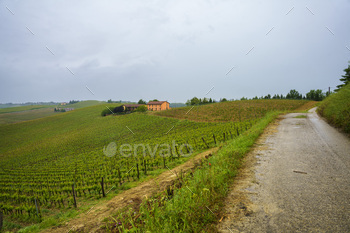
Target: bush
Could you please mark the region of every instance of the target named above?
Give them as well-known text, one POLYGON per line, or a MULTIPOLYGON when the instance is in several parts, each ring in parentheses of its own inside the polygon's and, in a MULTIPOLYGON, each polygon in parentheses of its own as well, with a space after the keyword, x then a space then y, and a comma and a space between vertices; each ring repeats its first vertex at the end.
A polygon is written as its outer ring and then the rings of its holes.
POLYGON ((110 114, 114 114, 107 108, 103 109, 103 111, 101 112, 101 116, 105 116, 110 114))
POLYGON ((134 111, 139 112, 146 112, 148 109, 146 105, 141 105, 143 106, 140 106, 134 111))

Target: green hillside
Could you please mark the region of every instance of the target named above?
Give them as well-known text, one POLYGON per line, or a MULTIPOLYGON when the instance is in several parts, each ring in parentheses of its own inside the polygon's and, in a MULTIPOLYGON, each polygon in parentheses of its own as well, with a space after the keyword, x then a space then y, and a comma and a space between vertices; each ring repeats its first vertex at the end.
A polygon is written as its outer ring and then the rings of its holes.
POLYGON ((102 101, 92 100, 87 100, 85 101, 81 101, 77 103, 65 105, 66 106, 59 106, 61 107, 74 108, 78 109, 79 108, 83 108, 92 106, 99 105, 106 103, 107 102, 102 101))
POLYGON ((65 105, 31 105, 15 107, 6 108, 0 109, 0 124, 10 124, 15 123, 42 118, 54 115, 61 114, 61 112, 54 112, 54 108, 58 107, 59 108, 72 108, 76 109, 83 108, 91 106, 100 105, 104 104, 106 102, 93 100, 89 100, 87 101, 82 101, 77 103, 65 105))
POLYGON ((333 94, 326 98, 317 109, 318 113, 327 119, 327 121, 335 126, 340 128, 346 132, 346 133, 350 133, 350 83, 340 89, 339 92, 333 94))
POLYGON ((310 101, 303 100, 297 100, 275 99, 268 100, 253 100, 231 101, 223 102, 212 104, 200 105, 176 108, 171 109, 167 111, 152 112, 151 114, 166 117, 181 119, 185 119, 194 121, 205 122, 221 122, 234 121, 238 122, 242 120, 260 118, 273 109, 274 110, 282 111, 294 109, 304 105, 310 101))
MULTIPOLYGON (((226 104, 213 104, 210 108, 218 114, 229 111, 242 113, 240 120, 221 122, 202 122, 159 116, 147 113, 136 113, 121 115, 100 116, 101 111, 107 106, 111 109, 119 104, 104 103, 30 121, 0 125, 0 207, 3 211, 7 220, 18 219, 17 221, 34 222, 39 221, 35 211, 35 198, 43 211, 43 218, 46 218, 51 210, 67 211, 73 207, 72 185, 74 185, 77 195, 78 206, 88 202, 102 197, 101 180, 103 176, 105 190, 112 190, 108 195, 112 195, 125 188, 129 182, 136 181, 152 174, 159 174, 160 170, 173 167, 187 160, 190 156, 208 148, 218 146, 229 139, 234 138, 251 128, 261 117, 261 109, 258 104, 254 112, 254 104, 247 108, 247 104, 239 105, 233 101, 226 104), (247 118, 242 117, 248 115, 244 112, 248 110, 251 116, 247 118), (230 103, 235 108, 229 108, 230 103)), ((306 102, 290 101, 282 108, 286 110, 293 110, 306 102)), ((272 104, 266 99, 264 113, 274 111, 279 108, 277 104, 272 104)))
POLYGON ((0 109, 0 114, 16 112, 25 111, 40 109, 45 108, 52 108, 56 106, 52 105, 28 105, 26 106, 20 106, 16 107, 4 108, 0 109))

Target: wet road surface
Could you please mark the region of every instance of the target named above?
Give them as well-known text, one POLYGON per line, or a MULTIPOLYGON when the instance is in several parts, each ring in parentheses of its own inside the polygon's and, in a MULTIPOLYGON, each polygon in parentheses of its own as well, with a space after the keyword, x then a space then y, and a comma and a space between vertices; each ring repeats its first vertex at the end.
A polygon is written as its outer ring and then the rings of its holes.
POLYGON ((261 148, 254 151, 248 156, 255 156, 249 159, 251 163, 249 170, 244 177, 238 178, 236 187, 230 191, 225 209, 225 219, 219 223, 218 228, 220 232, 350 232, 350 141, 348 137, 340 133, 317 116, 314 108, 307 113, 293 113, 285 115, 276 127, 275 132, 264 138, 260 145, 261 148), (307 118, 294 118, 303 114, 307 118))

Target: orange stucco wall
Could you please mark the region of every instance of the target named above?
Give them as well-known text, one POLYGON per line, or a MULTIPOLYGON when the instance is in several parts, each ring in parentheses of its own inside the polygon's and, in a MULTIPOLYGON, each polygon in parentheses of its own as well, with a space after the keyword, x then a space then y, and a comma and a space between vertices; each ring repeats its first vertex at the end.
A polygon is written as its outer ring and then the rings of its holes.
POLYGON ((148 109, 148 110, 153 111, 159 111, 163 110, 170 109, 169 104, 168 102, 165 102, 161 104, 151 104, 147 105, 148 109))

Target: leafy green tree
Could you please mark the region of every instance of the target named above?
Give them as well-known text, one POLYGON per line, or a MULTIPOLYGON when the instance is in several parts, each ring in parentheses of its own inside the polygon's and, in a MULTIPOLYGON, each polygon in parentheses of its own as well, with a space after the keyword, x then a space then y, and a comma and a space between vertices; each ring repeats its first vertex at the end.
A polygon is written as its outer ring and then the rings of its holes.
POLYGON ((213 101, 211 97, 209 100, 209 103, 213 103, 213 101))
POLYGON ((145 104, 147 103, 143 100, 141 98, 138 102, 138 104, 145 104))
POLYGON ((146 105, 141 105, 143 106, 140 106, 134 111, 139 112, 146 112, 148 109, 146 105))
POLYGON ((265 99, 271 99, 271 95, 269 93, 268 95, 263 98, 265 99))
POLYGON ((206 98, 203 98, 202 100, 202 104, 208 104, 209 102, 210 101, 206 98))
POLYGON ((110 98, 107 102, 108 103, 112 103, 113 102, 110 98))
POLYGON ((228 100, 226 98, 222 98, 221 100, 220 98, 220 102, 226 102, 228 100))
MULTIPOLYGON (((349 64, 347 68, 345 70, 344 68, 345 75, 343 75, 341 76, 344 77, 339 80, 345 83, 338 85, 336 90, 334 91, 337 92, 341 89, 341 88, 349 83, 350 83, 350 64, 349 64)), ((350 61, 348 62, 350 63, 350 61)))
POLYGON ((311 100, 317 101, 321 101, 325 98, 325 94, 321 91, 323 90, 318 89, 316 90, 310 90, 306 95, 306 99, 311 100))
POLYGON ((200 104, 200 100, 196 97, 193 97, 190 101, 190 105, 199 105, 200 104))
POLYGON ((79 100, 71 100, 70 99, 69 104, 72 104, 80 102, 79 100))
POLYGON ((297 91, 294 89, 290 90, 290 92, 286 95, 286 99, 302 99, 302 94, 301 94, 297 91))

